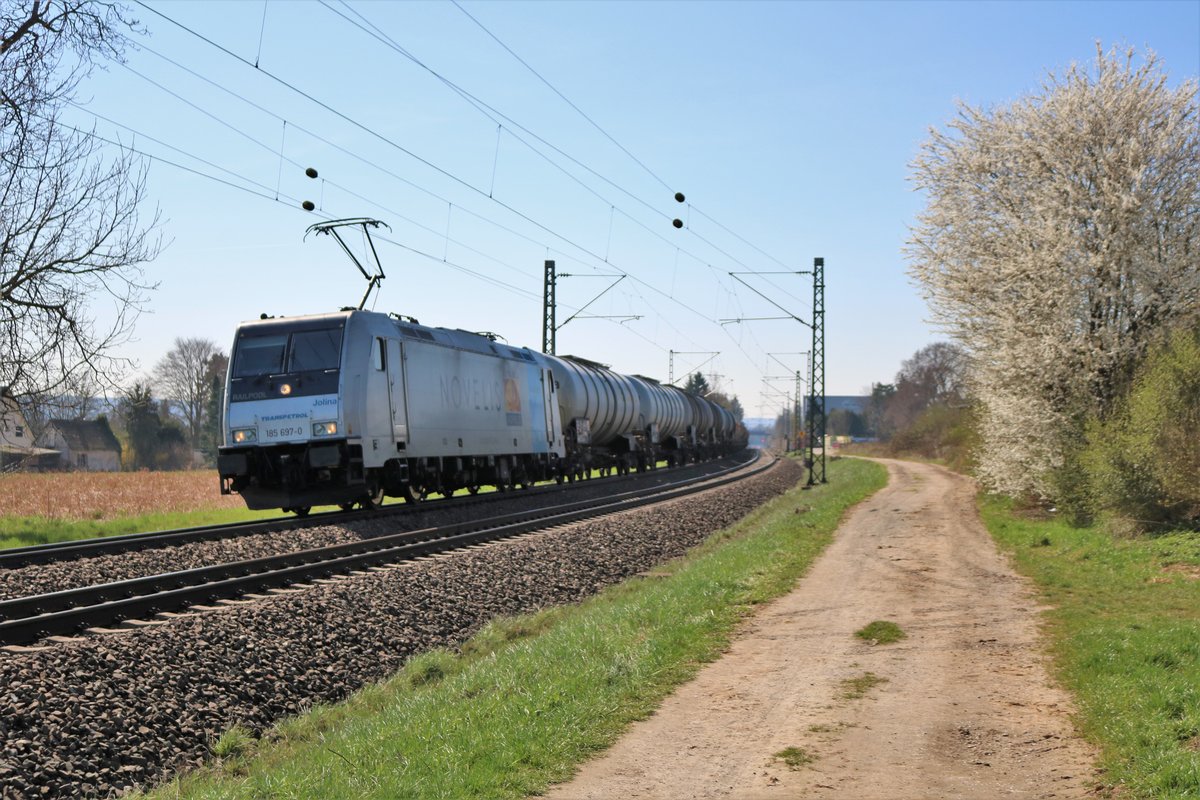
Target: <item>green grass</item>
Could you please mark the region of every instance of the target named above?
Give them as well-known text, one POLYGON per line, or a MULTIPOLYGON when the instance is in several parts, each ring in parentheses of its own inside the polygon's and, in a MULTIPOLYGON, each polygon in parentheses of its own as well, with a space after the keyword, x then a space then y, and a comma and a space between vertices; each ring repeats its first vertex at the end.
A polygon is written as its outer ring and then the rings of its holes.
POLYGON ((985 523, 1002 547, 1012 554, 1019 570, 1034 579, 1050 607, 1047 618, 1059 680, 1075 694, 1079 711, 1077 720, 1084 734, 1101 747, 1106 780, 1121 787, 1119 796, 1154 798, 1200 798, 1200 533, 1177 533, 1151 538, 1117 538, 1098 528, 1072 528, 1060 521, 1028 520, 1014 514, 1008 502, 986 497, 981 504, 985 523))
POLYGON ((863 628, 855 632, 856 636, 873 644, 890 644, 906 638, 904 631, 894 622, 878 620, 872 622, 863 628))
POLYGON ((806 765, 815 761, 815 757, 802 748, 794 747, 789 747, 774 754, 774 757, 784 762, 791 770, 797 770, 806 765))
POLYGON ((253 511, 246 509, 212 509, 203 511, 141 515, 108 520, 90 520, 68 521, 35 517, 0 516, 0 549, 125 534, 255 520, 281 516, 279 510, 253 511))
POLYGON ((252 732, 239 725, 235 725, 219 737, 213 744, 211 748, 213 755, 220 759, 226 759, 236 757, 244 753, 251 747, 254 740, 252 732))
POLYGON ((862 699, 871 689, 888 681, 886 678, 867 672, 860 676, 846 679, 841 682, 842 691, 841 698, 848 700, 862 699))
POLYGON ((739 621, 757 605, 787 592, 828 542, 846 508, 885 484, 887 475, 880 466, 855 459, 830 463, 830 483, 805 492, 796 489, 761 508, 733 528, 712 537, 686 557, 607 590, 580 605, 555 608, 530 616, 494 622, 454 653, 439 651, 412 658, 398 676, 360 691, 346 703, 321 708, 271 729, 252 751, 160 788, 154 797, 518 798, 543 791, 550 783, 567 779, 580 763, 610 745, 631 722, 649 715, 667 694, 724 651, 739 621))

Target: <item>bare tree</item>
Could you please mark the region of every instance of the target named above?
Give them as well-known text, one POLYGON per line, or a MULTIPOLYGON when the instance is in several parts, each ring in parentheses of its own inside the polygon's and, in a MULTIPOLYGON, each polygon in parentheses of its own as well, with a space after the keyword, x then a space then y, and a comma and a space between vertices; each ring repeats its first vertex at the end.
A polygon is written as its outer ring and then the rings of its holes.
POLYGON ((212 380, 216 370, 222 370, 227 361, 219 347, 211 340, 199 338, 176 338, 172 348, 154 368, 154 382, 156 391, 169 401, 174 412, 182 421, 193 449, 199 449, 213 384, 212 380))
POLYGON ((980 403, 980 474, 991 488, 1053 496, 1052 478, 1084 414, 1106 415, 1128 382, 1138 358, 1170 327, 1200 315, 1200 138, 1194 79, 1172 89, 1153 53, 1136 65, 1133 51, 1105 53, 1098 45, 1094 69, 1073 66, 1061 77, 1051 74, 1037 94, 987 111, 963 105, 947 131, 934 130, 913 165, 913 182, 929 196, 907 247, 912 272, 931 304, 935 318, 970 352, 972 393, 980 403))
POLYGON ((903 362, 895 380, 894 391, 887 400, 886 409, 888 428, 893 431, 904 429, 912 424, 925 410, 934 405, 954 406, 965 402, 968 358, 962 348, 948 342, 935 342, 920 349, 903 362))
POLYGON ((143 226, 137 211, 145 193, 145 170, 129 151, 107 152, 97 139, 62 122, 61 114, 81 80, 103 59, 120 59, 126 44, 124 32, 137 26, 116 5, 90 0, 0 0, 0 353, 0 383, 10 384, 18 397, 64 389, 82 371, 112 383, 126 364, 114 350, 127 339, 148 289, 139 265, 156 256, 159 245, 152 237, 158 218, 143 226), (100 302, 109 321, 99 325, 93 309, 100 302))
POLYGON ((72 372, 61 382, 56 385, 53 392, 42 390, 27 392, 21 402, 25 417, 35 437, 40 436, 49 419, 62 419, 79 420, 87 418, 96 412, 102 388, 97 378, 90 370, 84 369, 72 372))

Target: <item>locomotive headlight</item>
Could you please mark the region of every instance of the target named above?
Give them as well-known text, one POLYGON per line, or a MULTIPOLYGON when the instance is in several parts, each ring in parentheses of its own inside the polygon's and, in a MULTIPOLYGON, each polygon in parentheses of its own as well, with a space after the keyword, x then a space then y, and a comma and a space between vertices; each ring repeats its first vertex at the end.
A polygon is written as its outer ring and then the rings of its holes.
POLYGON ((290 384, 284 383, 279 387, 280 394, 286 396, 291 394, 292 388, 290 384))
POLYGON ((337 434, 337 424, 336 421, 313 423, 313 435, 318 437, 323 436, 331 436, 337 434))
POLYGON ((233 429, 232 434, 233 442, 237 444, 255 442, 257 438, 257 432, 255 428, 245 428, 243 429, 233 429))

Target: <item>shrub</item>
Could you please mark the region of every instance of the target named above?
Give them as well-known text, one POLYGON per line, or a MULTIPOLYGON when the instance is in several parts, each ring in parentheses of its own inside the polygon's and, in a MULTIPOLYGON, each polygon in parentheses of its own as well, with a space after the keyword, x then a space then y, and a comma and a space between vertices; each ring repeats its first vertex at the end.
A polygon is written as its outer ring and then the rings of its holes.
POLYGON ((1142 529, 1175 527, 1181 525, 1200 526, 1200 420, 1200 329, 1176 332, 1165 345, 1152 351, 1143 362, 1128 394, 1107 421, 1092 420, 1087 426, 1079 463, 1086 476, 1086 501, 1097 514, 1120 519, 1142 529))
POLYGON ((935 404, 922 411, 912 424, 894 434, 888 445, 893 454, 912 454, 933 459, 940 459, 953 469, 965 471, 969 468, 977 439, 972 411, 968 408, 935 404))

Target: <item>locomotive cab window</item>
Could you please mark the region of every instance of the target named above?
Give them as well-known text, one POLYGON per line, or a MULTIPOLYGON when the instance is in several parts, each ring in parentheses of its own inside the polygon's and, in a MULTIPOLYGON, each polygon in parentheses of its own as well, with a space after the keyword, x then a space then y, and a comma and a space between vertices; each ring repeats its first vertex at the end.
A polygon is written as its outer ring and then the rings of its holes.
POLYGON ((339 389, 341 350, 343 335, 343 327, 314 327, 310 325, 291 329, 275 326, 267 330, 250 329, 241 333, 236 341, 229 391, 230 403, 338 394, 339 389))
POLYGON ((376 371, 383 371, 386 367, 386 352, 383 339, 378 337, 373 340, 372 353, 372 363, 376 371))
POLYGON ((304 372, 339 368, 342 332, 341 328, 299 332, 292 334, 291 351, 289 365, 289 372, 304 372))
POLYGON ((244 336, 239 338, 233 373, 233 377, 245 377, 281 373, 287 342, 287 336, 283 334, 278 335, 244 336))

